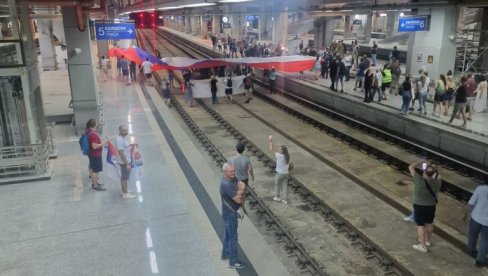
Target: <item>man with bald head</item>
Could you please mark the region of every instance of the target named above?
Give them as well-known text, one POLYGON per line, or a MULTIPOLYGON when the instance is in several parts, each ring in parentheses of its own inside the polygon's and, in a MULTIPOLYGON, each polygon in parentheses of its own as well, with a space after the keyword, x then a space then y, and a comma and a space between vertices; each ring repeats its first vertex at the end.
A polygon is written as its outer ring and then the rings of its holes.
POLYGON ((409 170, 413 178, 414 187, 413 202, 415 218, 414 219, 417 226, 418 239, 419 243, 412 245, 414 249, 425 253, 428 252, 427 247, 431 247, 431 239, 433 231, 433 221, 435 216, 436 206, 438 201, 437 197, 441 184, 440 179, 433 178, 436 171, 434 167, 423 161, 413 162, 409 167, 409 170))
POLYGON ((135 198, 135 195, 130 194, 127 189, 127 185, 130 174, 131 166, 131 162, 129 150, 129 142, 127 136, 128 132, 128 128, 124 125, 119 125, 119 133, 116 138, 117 158, 120 166, 121 172, 120 176, 121 182, 121 196, 125 199, 131 199, 135 198))

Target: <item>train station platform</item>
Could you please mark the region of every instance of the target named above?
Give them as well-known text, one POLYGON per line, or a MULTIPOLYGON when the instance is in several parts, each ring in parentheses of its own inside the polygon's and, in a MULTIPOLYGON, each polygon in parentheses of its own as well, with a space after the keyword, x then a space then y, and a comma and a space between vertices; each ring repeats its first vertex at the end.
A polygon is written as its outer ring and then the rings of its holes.
MULTIPOLYGON (((103 94, 104 118, 102 136, 114 141, 120 124, 129 125, 130 136, 140 145, 144 163, 144 179, 129 183, 129 189, 138 197, 129 200, 120 198, 120 183, 105 173, 101 173, 101 181, 107 190, 98 192, 91 189, 87 171, 88 159, 80 153, 78 138, 69 124, 58 124, 54 128, 58 158, 51 161, 54 171, 51 180, 0 186, 0 200, 3 211, 0 216, 0 275, 7 275, 278 275, 289 275, 282 262, 248 219, 239 222, 239 259, 249 265, 238 272, 228 267, 228 262, 220 260, 224 227, 220 214, 221 205, 219 191, 221 173, 219 168, 207 163, 167 108, 158 104, 157 110, 151 109, 145 96, 153 87, 144 88, 134 83, 130 87, 118 80, 114 68, 109 82, 98 79, 99 90, 103 94)), ((44 102, 48 112, 68 112, 60 109, 68 104, 69 90, 58 89, 44 102), (60 105, 51 110, 50 106, 60 105)), ((49 84, 61 80, 66 83, 67 69, 41 73, 42 83, 49 84)), ((104 171, 109 165, 104 162, 104 171)))
MULTIPOLYGON (((344 94, 330 89, 331 80, 320 78, 316 81, 314 72, 304 72, 304 75, 298 74, 282 74, 278 72, 276 84, 277 88, 290 90, 303 98, 352 117, 366 123, 397 134, 402 137, 412 139, 446 154, 452 154, 461 158, 476 167, 480 168, 488 166, 488 123, 488 112, 474 113, 471 121, 467 121, 467 127, 462 127, 463 120, 455 118, 452 124, 447 124, 455 104, 451 105, 447 116, 441 115, 440 117, 432 115, 433 107, 433 102, 427 102, 427 114, 425 115, 417 111, 419 105, 416 101, 415 109, 406 116, 400 114, 402 100, 401 96, 389 95, 386 101, 377 102, 377 94, 373 103, 363 103, 364 94, 360 90, 354 91, 355 79, 353 78, 349 81, 344 83, 344 94)), ((223 55, 217 51, 212 51, 211 40, 183 33, 167 27, 159 27, 163 30, 179 36, 195 45, 199 45, 218 57, 223 55)), ((428 97, 432 99, 433 93, 428 97)), ((352 75, 356 75, 353 70, 352 75)), ((435 79, 435 75, 430 77, 435 79)), ((257 74, 258 77, 263 74, 257 74)))

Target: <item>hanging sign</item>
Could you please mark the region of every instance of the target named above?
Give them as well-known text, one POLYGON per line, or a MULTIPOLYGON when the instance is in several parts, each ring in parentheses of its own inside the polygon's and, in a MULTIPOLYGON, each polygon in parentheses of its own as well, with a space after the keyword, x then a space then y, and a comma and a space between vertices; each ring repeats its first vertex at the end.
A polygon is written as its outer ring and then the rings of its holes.
POLYGON ((130 39, 136 39, 136 34, 135 27, 134 23, 95 23, 96 35, 96 40, 109 40, 130 39))
POLYGON ((429 21, 429 16, 417 16, 413 17, 404 17, 399 19, 398 28, 398 32, 411 32, 424 31, 428 31, 429 29, 430 19, 429 21))

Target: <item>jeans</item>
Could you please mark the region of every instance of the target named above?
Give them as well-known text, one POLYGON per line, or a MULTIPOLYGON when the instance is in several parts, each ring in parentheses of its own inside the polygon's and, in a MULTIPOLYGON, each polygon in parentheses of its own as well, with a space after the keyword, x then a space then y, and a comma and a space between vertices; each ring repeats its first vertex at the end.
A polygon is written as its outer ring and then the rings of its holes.
POLYGON ((216 104, 218 103, 217 92, 218 91, 211 91, 212 99, 212 104, 216 104))
POLYGON ((427 112, 426 106, 427 98, 428 93, 426 92, 419 92, 420 111, 422 112, 423 109, 423 112, 427 112))
POLYGON ((346 72, 345 79, 346 77, 345 81, 349 81, 350 77, 350 71, 352 66, 346 66, 346 72))
POLYGON ((187 105, 191 105, 192 103, 192 98, 193 100, 192 93, 192 89, 189 87, 186 88, 185 97, 185 102, 187 105))
POLYGON ((229 257, 229 265, 234 265, 237 261, 237 255, 238 233, 237 235, 238 223, 237 214, 234 212, 223 212, 222 217, 224 221, 225 227, 223 246, 221 257, 229 257))
POLYGON ((409 106, 411 99, 411 92, 409 91, 403 91, 403 93, 402 98, 403 102, 401 110, 402 114, 406 114, 408 111, 409 106))
POLYGON ((373 101, 374 99, 374 97, 377 91, 378 94, 378 102, 381 102, 382 96, 381 90, 379 86, 373 86, 371 91, 369 101, 373 101))
POLYGON ((337 90, 338 88, 339 80, 341 84, 341 88, 343 91, 344 84, 344 80, 343 82, 344 76, 345 75, 342 75, 338 74, 335 80, 336 85, 335 83, 335 86, 337 90))
POLYGON ((288 173, 276 173, 275 180, 275 195, 279 198, 284 199, 282 200, 287 200, 287 195, 288 177, 288 173))
POLYGON ((468 240, 467 249, 468 253, 472 253, 476 251, 478 241, 478 237, 480 237, 478 252, 476 257, 476 261, 480 263, 484 263, 486 256, 488 252, 488 226, 485 226, 477 222, 472 218, 470 220, 468 235, 468 240))
POLYGON ((371 54, 372 60, 372 65, 376 65, 377 59, 376 60, 377 54, 371 54))
POLYGON ((372 90, 369 86, 368 88, 365 88, 364 102, 370 102, 372 97, 371 94, 372 96, 372 90))
POLYGON ((275 91, 275 79, 270 79, 269 81, 269 85, 270 93, 274 93, 275 91))
POLYGON ((364 82, 365 76, 356 76, 355 89, 359 87, 360 89, 362 85, 363 80, 364 82))

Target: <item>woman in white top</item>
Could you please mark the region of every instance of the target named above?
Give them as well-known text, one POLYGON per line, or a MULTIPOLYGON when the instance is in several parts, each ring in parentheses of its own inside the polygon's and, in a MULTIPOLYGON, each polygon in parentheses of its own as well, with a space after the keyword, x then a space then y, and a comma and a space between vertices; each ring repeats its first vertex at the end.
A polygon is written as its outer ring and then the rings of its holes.
POLYGON ((478 84, 476 91, 475 89, 476 97, 476 98, 474 106, 474 110, 477 112, 482 112, 486 109, 487 97, 487 83, 486 79, 483 75, 479 75, 478 78, 479 83, 478 84))
POLYGON ((287 204, 287 188, 288 184, 289 172, 292 168, 288 151, 285 145, 281 145, 276 153, 273 149, 272 137, 270 134, 269 139, 269 148, 271 153, 275 152, 276 164, 275 189, 275 195, 273 198, 274 201, 281 202, 287 204))
POLYGON ((430 80, 425 74, 421 75, 420 79, 417 83, 418 90, 419 92, 420 106, 420 112, 421 114, 423 110, 423 114, 426 115, 427 113, 426 104, 428 93, 428 87, 430 80))

